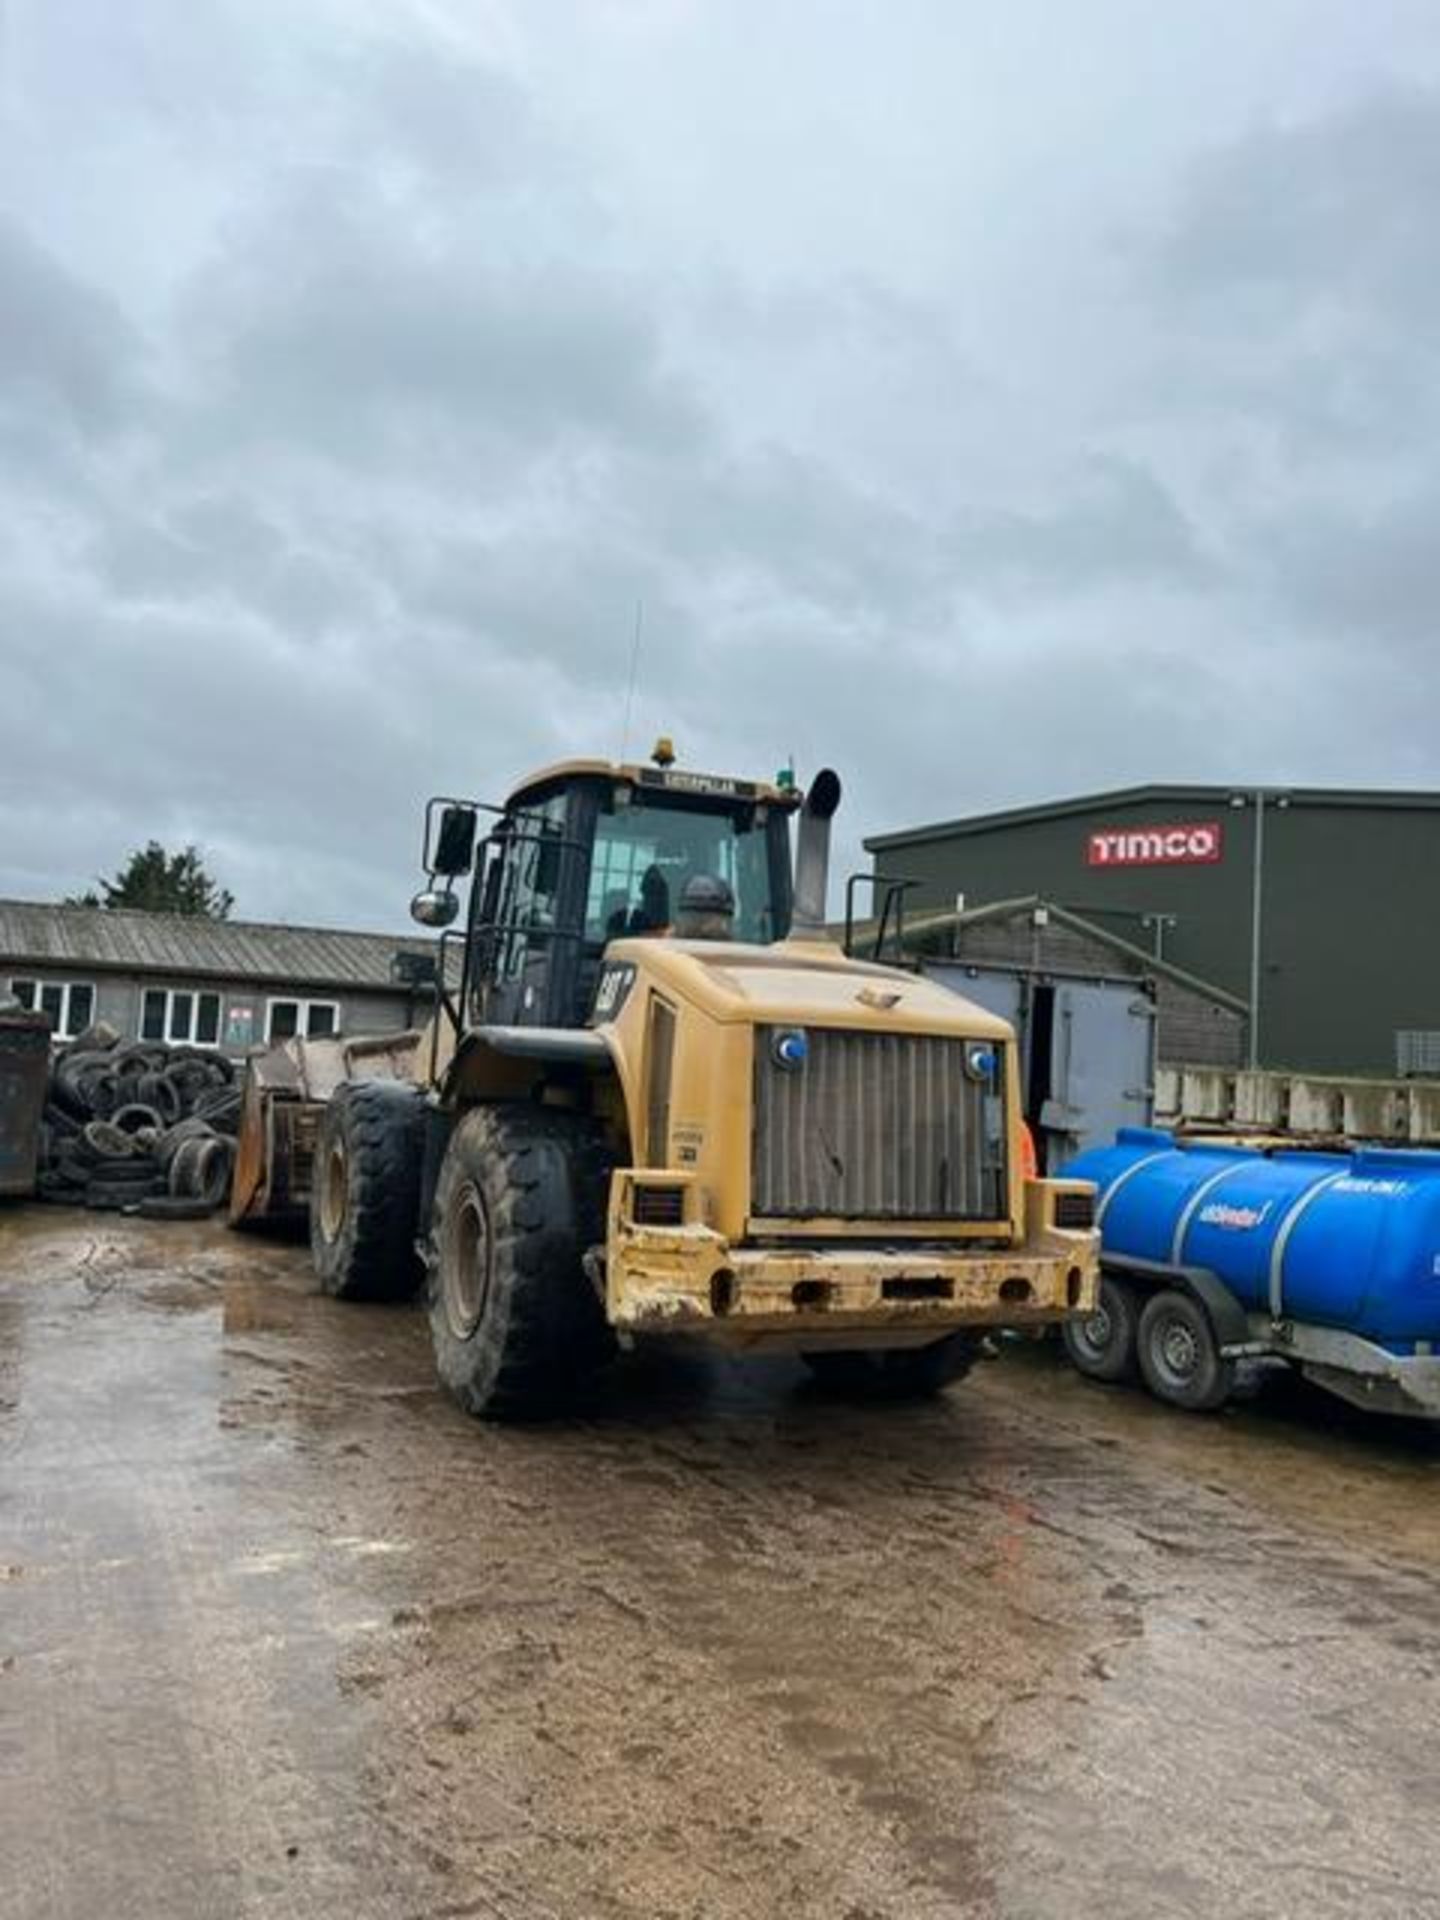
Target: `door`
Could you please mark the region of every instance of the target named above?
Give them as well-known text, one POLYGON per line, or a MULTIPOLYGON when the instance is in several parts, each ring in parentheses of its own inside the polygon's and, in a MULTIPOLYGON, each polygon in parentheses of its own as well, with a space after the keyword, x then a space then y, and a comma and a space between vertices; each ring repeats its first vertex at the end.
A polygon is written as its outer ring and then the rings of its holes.
POLYGON ((1048 1165, 1053 1168, 1080 1151, 1112 1142, 1119 1126, 1149 1124, 1152 1116, 1156 1005, 1137 985, 1120 982, 1056 982, 1055 989, 1048 1092, 1038 1116, 1049 1137, 1048 1165))
POLYGON ((970 968, 961 964, 925 963, 923 970, 926 977, 1010 1022, 1019 1034, 1022 1026, 1022 998, 1024 982, 1019 974, 970 968))
POLYGON ((486 1023, 568 1027, 579 1024, 574 987, 582 928, 584 867, 580 847, 569 830, 573 788, 564 785, 526 802, 503 819, 486 845, 485 862, 477 891, 477 916, 473 929, 482 994, 481 1016, 486 1023))

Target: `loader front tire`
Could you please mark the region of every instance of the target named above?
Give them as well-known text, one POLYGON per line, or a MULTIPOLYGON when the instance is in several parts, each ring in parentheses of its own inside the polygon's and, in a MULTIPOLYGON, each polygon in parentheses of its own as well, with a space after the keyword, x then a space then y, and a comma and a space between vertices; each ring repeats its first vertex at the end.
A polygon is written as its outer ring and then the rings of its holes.
POLYGON ((438 1373, 461 1406, 474 1416, 492 1420, 534 1419, 565 1410, 613 1352, 613 1339, 600 1301, 581 1264, 587 1248, 604 1240, 610 1159, 599 1127, 581 1116, 519 1104, 475 1107, 458 1120, 437 1179, 429 1243, 429 1314, 438 1373))
POLYGON ((422 1165, 424 1100, 418 1087, 393 1080, 343 1083, 328 1102, 321 1120, 313 1166, 310 1205, 310 1235, 313 1263, 323 1292, 347 1300, 401 1300, 414 1295, 423 1273, 415 1250, 422 1165))

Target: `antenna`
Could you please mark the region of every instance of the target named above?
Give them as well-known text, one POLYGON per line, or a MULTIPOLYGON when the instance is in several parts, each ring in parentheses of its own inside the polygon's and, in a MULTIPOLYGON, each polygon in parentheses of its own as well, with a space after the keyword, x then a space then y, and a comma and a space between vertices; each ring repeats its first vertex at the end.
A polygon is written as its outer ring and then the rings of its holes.
POLYGON ((624 762, 627 755, 643 627, 643 599, 637 597, 630 663, 628 692, 626 700, 620 762, 624 762))

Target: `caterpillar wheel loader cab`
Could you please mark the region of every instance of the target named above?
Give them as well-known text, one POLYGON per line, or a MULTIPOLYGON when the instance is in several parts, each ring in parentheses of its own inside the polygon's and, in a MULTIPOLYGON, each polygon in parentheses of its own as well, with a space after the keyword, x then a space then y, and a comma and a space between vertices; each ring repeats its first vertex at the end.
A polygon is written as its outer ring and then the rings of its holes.
POLYGON ((824 935, 829 823, 841 796, 837 777, 820 773, 804 802, 792 786, 682 772, 663 741, 652 766, 575 762, 535 775, 498 810, 435 800, 427 811, 427 884, 411 911, 440 934, 440 1001, 414 1084, 348 1082, 323 1113, 311 1194, 312 1244, 323 1285, 341 1295, 407 1292, 423 1264, 438 1371, 463 1406, 482 1417, 526 1417, 565 1403, 620 1343, 638 1335, 705 1337, 742 1350, 789 1348, 839 1383, 928 1392, 966 1372, 987 1330, 1040 1327, 1094 1311, 1098 1272, 1091 1186, 1026 1177, 1013 1031, 979 1007, 907 971, 852 959, 824 935), (493 822, 475 850, 480 813, 493 822))

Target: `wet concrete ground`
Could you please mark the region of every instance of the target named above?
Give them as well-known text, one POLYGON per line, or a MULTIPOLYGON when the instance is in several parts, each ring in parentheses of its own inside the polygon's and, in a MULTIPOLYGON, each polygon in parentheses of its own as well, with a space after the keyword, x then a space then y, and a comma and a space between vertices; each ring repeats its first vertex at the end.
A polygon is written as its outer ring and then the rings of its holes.
POLYGON ((1215 1421, 1084 1385, 1041 1350, 1012 1351, 936 1404, 911 1409, 841 1407, 817 1397, 793 1365, 650 1355, 625 1364, 596 1412, 575 1425, 518 1432, 470 1424, 433 1387, 425 1325, 415 1311, 347 1308, 313 1296, 302 1250, 194 1227, 14 1208, 0 1215, 0 1913, 8 1920, 309 1920, 309 1916, 515 1920, 937 1920, 937 1916, 1440 1915, 1434 1824, 1440 1801, 1437 1438, 1367 1420, 1284 1381, 1215 1421))

